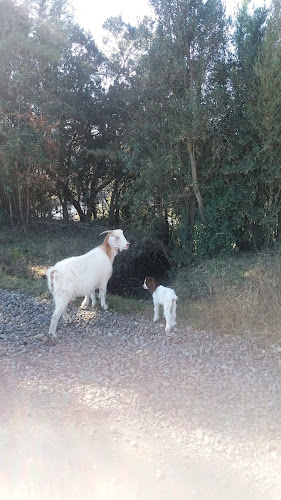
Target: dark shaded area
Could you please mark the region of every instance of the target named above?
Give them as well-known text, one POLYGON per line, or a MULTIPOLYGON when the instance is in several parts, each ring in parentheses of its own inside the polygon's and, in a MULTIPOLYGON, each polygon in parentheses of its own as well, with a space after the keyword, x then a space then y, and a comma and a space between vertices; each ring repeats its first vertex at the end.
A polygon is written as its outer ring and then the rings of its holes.
POLYGON ((143 289, 143 284, 145 277, 152 276, 166 286, 168 278, 168 272, 171 268, 171 264, 169 258, 164 253, 160 251, 152 251, 149 253, 143 254, 135 258, 131 256, 130 258, 122 260, 120 258, 118 266, 118 261, 116 258, 116 266, 112 276, 108 283, 108 293, 125 297, 147 299, 151 298, 149 291, 143 289), (125 261, 129 259, 129 263, 125 261))

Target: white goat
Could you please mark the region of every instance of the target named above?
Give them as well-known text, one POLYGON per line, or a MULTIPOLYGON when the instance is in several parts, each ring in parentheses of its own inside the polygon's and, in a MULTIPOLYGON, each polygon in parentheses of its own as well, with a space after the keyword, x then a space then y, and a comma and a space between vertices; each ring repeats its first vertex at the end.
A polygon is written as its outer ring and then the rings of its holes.
POLYGON ((112 267, 113 261, 118 252, 129 248, 129 244, 120 228, 112 231, 109 231, 102 244, 87 253, 83 255, 67 258, 57 263, 52 267, 47 270, 48 287, 53 296, 55 304, 55 310, 52 316, 49 330, 49 334, 56 338, 56 328, 61 315, 68 321, 71 321, 66 309, 69 302, 77 297, 86 295, 82 305, 88 301, 90 296, 94 296, 95 289, 99 288, 99 295, 102 307, 107 310, 107 306, 105 301, 107 284, 112 274, 112 267))
POLYGON ((178 298, 174 290, 170 288, 160 285, 153 277, 148 277, 144 279, 143 288, 150 290, 153 299, 154 307, 154 316, 153 320, 154 322, 159 320, 159 313, 160 305, 163 306, 163 315, 166 320, 166 326, 165 331, 168 332, 171 330, 171 327, 176 326, 176 314, 177 302, 178 298))

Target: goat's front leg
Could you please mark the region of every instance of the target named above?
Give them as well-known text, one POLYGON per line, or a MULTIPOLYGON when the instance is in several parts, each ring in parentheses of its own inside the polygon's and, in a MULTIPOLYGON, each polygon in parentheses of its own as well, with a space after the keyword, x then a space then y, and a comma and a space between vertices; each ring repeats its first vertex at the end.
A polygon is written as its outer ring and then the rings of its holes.
POLYGON ((64 312, 63 310, 62 316, 64 317, 65 321, 71 323, 72 321, 71 317, 69 315, 66 310, 64 312))
POLYGON ((99 298, 101 303, 101 307, 105 310, 109 309, 108 308, 108 306, 105 301, 106 295, 106 288, 100 288, 99 291, 99 298))
POLYGON ((96 302, 96 297, 95 292, 94 290, 92 294, 91 292, 91 296, 92 306, 94 309, 96 302))

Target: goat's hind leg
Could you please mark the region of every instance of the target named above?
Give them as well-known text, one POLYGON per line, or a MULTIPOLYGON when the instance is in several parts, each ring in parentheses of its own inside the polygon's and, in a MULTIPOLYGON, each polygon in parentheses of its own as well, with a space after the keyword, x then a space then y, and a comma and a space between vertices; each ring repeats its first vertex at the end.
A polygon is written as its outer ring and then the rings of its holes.
POLYGON ((166 321, 166 326, 165 330, 166 332, 170 332, 172 324, 171 306, 171 304, 165 304, 164 306, 164 310, 166 321))
POLYGON ((155 322, 159 320, 159 308, 160 308, 159 304, 154 304, 154 313, 153 322, 155 322))
POLYGON ((72 321, 72 319, 69 315, 66 310, 62 312, 62 316, 63 316, 66 322, 71 323, 72 321))
POLYGON ((68 298, 67 300, 65 299, 64 301, 60 300, 60 302, 56 303, 55 312, 54 310, 53 314, 51 318, 51 321, 49 329, 49 335, 55 338, 57 337, 56 333, 57 325, 59 320, 62 315, 66 318, 70 318, 67 312, 66 313, 66 309, 68 302, 68 298))
POLYGON ((171 311, 171 327, 176 326, 177 322, 176 324, 176 315, 177 303, 175 299, 172 304, 171 311))

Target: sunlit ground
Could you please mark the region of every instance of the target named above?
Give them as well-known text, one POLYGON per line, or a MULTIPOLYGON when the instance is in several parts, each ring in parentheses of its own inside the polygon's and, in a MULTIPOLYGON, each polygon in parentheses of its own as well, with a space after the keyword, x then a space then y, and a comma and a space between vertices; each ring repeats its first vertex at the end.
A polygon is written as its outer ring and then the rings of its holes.
MULTIPOLYGON (((70 398, 65 396, 61 385, 56 388, 53 380, 39 389, 37 384, 25 377, 18 385, 11 390, 11 384, 2 379, 1 401, 5 410, 2 414, 3 420, 0 432, 1 451, 0 460, 0 500, 63 499, 125 500, 142 499, 175 499, 226 500, 239 499, 260 500, 256 493, 253 497, 245 480, 238 472, 227 472, 210 457, 204 457, 200 452, 196 458, 196 450, 190 449, 190 455, 181 456, 179 443, 176 434, 170 441, 168 429, 159 429, 158 435, 149 432, 149 422, 141 423, 135 420, 137 412, 127 411, 135 416, 127 419, 126 425, 111 418, 111 402, 116 400, 109 386, 108 393, 103 390, 103 405, 90 403, 90 392, 96 394, 95 387, 87 388, 81 401, 81 392, 74 386, 70 398)), ((151 422, 151 430, 156 423, 151 422)))

